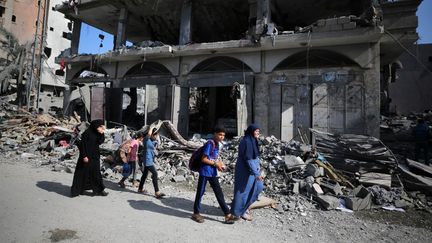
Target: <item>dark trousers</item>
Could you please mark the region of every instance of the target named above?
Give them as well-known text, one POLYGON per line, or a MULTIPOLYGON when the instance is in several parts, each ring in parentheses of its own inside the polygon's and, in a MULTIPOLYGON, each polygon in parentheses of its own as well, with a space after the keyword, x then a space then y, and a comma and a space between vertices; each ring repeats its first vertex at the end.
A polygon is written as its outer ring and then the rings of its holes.
POLYGON ((196 214, 200 213, 201 205, 201 201, 203 194, 204 194, 207 182, 208 181, 213 190, 213 191, 220 206, 225 215, 229 214, 229 209, 225 201, 223 193, 219 183, 218 177, 208 177, 199 175, 197 190, 194 205, 194 213, 196 214))
POLYGON ((154 187, 154 191, 157 192, 159 191, 158 182, 158 177, 157 172, 154 166, 145 166, 143 172, 140 182, 139 187, 138 189, 141 190, 143 189, 146 178, 147 180, 147 178, 149 170, 152 174, 152 182, 154 187))
POLYGON ((428 158, 428 142, 417 142, 415 145, 415 160, 418 161, 420 157, 421 151, 422 149, 423 151, 423 155, 425 160, 425 164, 429 165, 428 158))

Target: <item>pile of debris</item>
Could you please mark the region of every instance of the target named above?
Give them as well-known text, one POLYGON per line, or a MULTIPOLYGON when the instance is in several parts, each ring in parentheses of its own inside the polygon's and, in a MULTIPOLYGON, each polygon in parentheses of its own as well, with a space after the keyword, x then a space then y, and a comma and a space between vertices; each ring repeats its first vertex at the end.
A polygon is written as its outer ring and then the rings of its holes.
MULTIPOLYGON (((273 136, 259 138, 260 143, 262 172, 265 178, 265 195, 277 199, 279 203, 278 211, 296 211, 303 214, 306 209, 318 207, 324 209, 357 210, 368 209, 375 206, 391 206, 390 209, 416 206, 428 209, 431 205, 429 196, 432 191, 432 170, 428 167, 409 160, 409 167, 401 165, 389 149, 378 139, 371 137, 345 134, 337 135, 311 130, 314 138, 313 145, 304 144, 293 140, 288 142, 279 140, 273 136), (421 190, 407 194, 404 189, 421 190)), ((0 130, 2 134, 0 141, 0 152, 9 156, 20 156, 29 160, 39 160, 39 165, 50 166, 53 170, 73 173, 79 150, 72 144, 77 134, 75 130, 84 131, 87 125, 80 122, 79 116, 66 119, 58 119, 47 114, 34 114, 27 112, 5 102, 0 102, 2 110, 0 114, 0 130)), ((188 163, 192 152, 204 144, 206 140, 197 135, 190 140, 184 139, 169 121, 159 121, 141 129, 143 130, 156 128, 160 135, 156 167, 161 181, 164 182, 171 181, 176 183, 183 182, 191 184, 198 178, 198 173, 188 170, 188 163)), ((106 129, 106 138, 101 150, 103 163, 101 170, 106 179, 117 180, 121 178, 121 162, 116 160, 114 155, 123 140, 131 137, 126 127, 106 129)), ((234 182, 234 170, 241 136, 226 141, 219 157, 227 166, 227 170, 219 174, 221 183, 231 187, 234 182)), ((141 177, 137 174, 136 179, 141 177)))

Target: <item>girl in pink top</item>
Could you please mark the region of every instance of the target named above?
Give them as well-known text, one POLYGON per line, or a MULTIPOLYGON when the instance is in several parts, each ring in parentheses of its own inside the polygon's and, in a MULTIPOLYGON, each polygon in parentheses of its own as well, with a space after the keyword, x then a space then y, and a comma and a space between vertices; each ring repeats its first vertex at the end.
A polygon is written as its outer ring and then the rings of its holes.
POLYGON ((143 133, 139 132, 135 135, 135 138, 127 141, 122 144, 120 148, 121 152, 125 156, 121 156, 124 163, 123 166, 123 174, 122 172, 123 177, 118 183, 120 187, 125 188, 125 181, 132 173, 135 174, 137 157, 138 150, 139 144, 143 141, 144 137, 143 133))

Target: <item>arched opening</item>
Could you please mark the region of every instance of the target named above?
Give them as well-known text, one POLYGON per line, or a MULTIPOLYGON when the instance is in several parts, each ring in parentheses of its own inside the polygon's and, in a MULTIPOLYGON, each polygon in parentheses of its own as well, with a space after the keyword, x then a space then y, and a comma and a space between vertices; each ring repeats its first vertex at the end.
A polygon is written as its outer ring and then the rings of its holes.
POLYGON ((169 70, 166 67, 159 63, 155 62, 143 62, 137 64, 130 69, 128 71, 125 75, 125 77, 137 77, 141 76, 160 75, 169 75, 171 74, 169 70))
POLYGON ((274 85, 280 85, 281 99, 280 109, 281 115, 281 138, 288 141, 292 139, 306 140, 311 138, 308 128, 313 128, 321 131, 335 133, 357 133, 362 134, 364 130, 364 104, 365 102, 362 70, 358 64, 353 60, 342 54, 326 50, 314 49, 309 51, 305 50, 290 56, 279 63, 273 70, 279 75, 274 81, 274 85))
POLYGON ((339 67, 354 66, 358 66, 353 60, 341 54, 332 51, 322 50, 311 50, 307 51, 303 51, 295 54, 285 59, 276 66, 274 70, 298 69, 301 68, 316 68, 339 67))
POLYGON ((238 135, 238 130, 243 128, 246 124, 247 115, 248 103, 247 90, 251 88, 248 84, 253 75, 250 67, 240 60, 230 57, 222 56, 207 59, 195 66, 190 73, 189 92, 189 133, 210 134, 215 126, 224 126, 227 132, 226 135, 229 137, 238 135))
POLYGON ((159 63, 155 62, 143 62, 135 65, 127 71, 123 78, 122 84, 122 123, 134 128, 139 129, 145 124, 149 124, 157 120, 169 119, 170 107, 170 85, 168 81, 171 77, 171 73, 166 67, 159 63))

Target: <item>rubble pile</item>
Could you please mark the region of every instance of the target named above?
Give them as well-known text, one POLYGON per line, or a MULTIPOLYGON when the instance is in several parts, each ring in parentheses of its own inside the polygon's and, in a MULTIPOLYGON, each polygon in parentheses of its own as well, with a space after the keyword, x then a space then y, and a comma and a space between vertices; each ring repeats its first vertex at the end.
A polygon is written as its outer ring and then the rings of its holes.
MULTIPOLYGON (((278 200, 279 204, 277 208, 280 211, 295 211, 303 215, 307 209, 318 207, 324 209, 357 210, 369 209, 375 206, 390 206, 403 208, 416 206, 428 209, 431 205, 427 193, 432 187, 432 170, 428 167, 409 160, 409 167, 400 164, 387 147, 378 139, 364 136, 347 134, 337 135, 311 130, 315 138, 314 146, 294 141, 282 141, 273 136, 259 138, 261 154, 261 167, 265 185, 265 195, 278 200), (421 190, 407 193, 403 184, 411 185, 410 190, 421 190), (418 184, 427 185, 422 188, 418 184)), ((35 114, 22 110, 6 102, 0 102, 1 109, 0 116, 1 146, 0 151, 8 156, 20 156, 21 160, 37 160, 39 165, 48 166, 54 170, 73 173, 79 151, 73 144, 78 134, 76 128, 83 133, 87 125, 80 122, 79 116, 66 119, 58 119, 48 114, 35 114)), ((198 177, 198 173, 190 171, 188 167, 189 159, 193 151, 203 145, 206 140, 196 136, 190 140, 184 139, 169 121, 160 121, 140 129, 144 131, 156 128, 160 135, 156 165, 161 182, 187 183, 192 184, 198 177)), ((121 176, 121 162, 115 159, 115 152, 123 141, 131 135, 126 127, 107 129, 105 142, 101 147, 103 161, 101 171, 105 178, 117 181, 121 176)), ((220 154, 220 158, 227 166, 227 170, 219 174, 221 183, 232 187, 234 181, 234 171, 237 158, 238 147, 241 137, 237 137, 230 140, 226 140, 220 154)))
POLYGON ((73 127, 81 122, 79 117, 72 117, 69 119, 58 119, 48 114, 35 114, 19 108, 2 100, 0 104, 0 124, 1 137, 0 142, 2 145, 1 150, 14 149, 20 147, 23 145, 31 146, 32 145, 37 145, 42 142, 50 140, 54 140, 60 141, 62 138, 70 140, 73 127))

